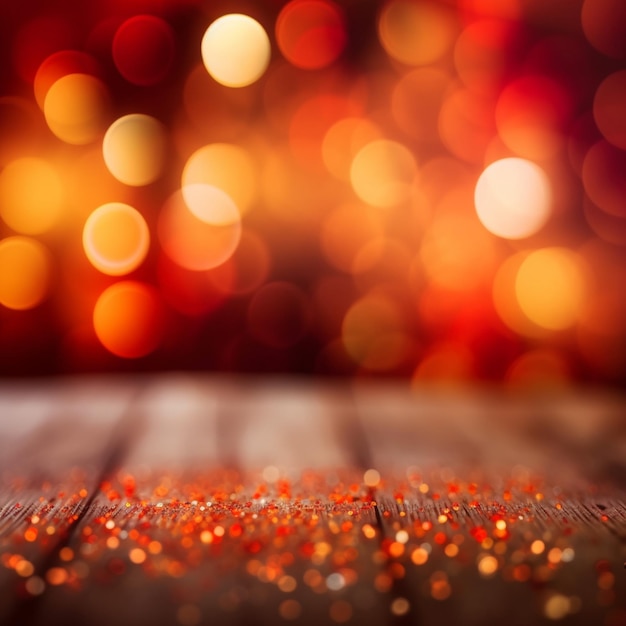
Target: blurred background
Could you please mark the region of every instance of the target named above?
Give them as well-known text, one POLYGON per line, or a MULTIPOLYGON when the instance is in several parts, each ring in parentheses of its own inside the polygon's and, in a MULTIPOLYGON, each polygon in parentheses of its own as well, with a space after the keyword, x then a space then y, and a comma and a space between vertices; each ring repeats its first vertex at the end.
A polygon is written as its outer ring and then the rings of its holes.
POLYGON ((626 4, 621 0, 390 0, 386 2, 307 0, 249 2, 181 0, 63 0, 5 4, 0 31, 0 372, 5 376, 173 370, 393 377, 422 382, 495 382, 513 386, 624 385, 626 378, 626 4))

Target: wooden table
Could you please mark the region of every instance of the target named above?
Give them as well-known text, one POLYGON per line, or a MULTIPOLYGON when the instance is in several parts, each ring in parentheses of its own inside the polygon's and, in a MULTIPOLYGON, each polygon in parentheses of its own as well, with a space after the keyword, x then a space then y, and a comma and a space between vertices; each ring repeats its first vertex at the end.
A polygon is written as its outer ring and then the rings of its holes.
POLYGON ((600 390, 517 393, 491 389, 409 388, 405 382, 337 382, 317 380, 228 377, 180 374, 151 377, 105 377, 3 382, 0 387, 0 624, 10 626, 85 624, 92 626, 230 624, 519 624, 626 624, 626 420, 624 396, 600 390))

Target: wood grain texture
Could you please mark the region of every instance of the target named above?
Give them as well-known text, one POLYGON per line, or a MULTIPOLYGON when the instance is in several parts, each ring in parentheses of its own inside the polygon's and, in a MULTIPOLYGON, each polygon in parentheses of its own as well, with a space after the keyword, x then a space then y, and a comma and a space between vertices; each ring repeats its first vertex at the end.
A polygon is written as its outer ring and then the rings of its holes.
POLYGON ((409 389, 398 383, 345 383, 180 375, 154 377, 62 379, 41 383, 3 384, 0 393, 0 453, 2 476, 0 506, 0 623, 12 625, 109 624, 425 624, 626 624, 626 528, 624 402, 620 396, 588 391, 545 395, 507 395, 500 391, 409 389))

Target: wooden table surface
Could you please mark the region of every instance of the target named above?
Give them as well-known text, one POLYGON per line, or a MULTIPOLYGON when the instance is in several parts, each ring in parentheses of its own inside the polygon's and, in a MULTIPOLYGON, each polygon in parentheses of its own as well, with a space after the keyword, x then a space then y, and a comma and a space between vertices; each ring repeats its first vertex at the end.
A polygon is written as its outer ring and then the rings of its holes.
POLYGON ((403 382, 352 382, 175 374, 150 377, 93 377, 0 382, 0 625, 209 624, 543 624, 626 625, 626 418, 624 397, 612 392, 591 389, 521 394, 492 389, 410 388, 403 382))

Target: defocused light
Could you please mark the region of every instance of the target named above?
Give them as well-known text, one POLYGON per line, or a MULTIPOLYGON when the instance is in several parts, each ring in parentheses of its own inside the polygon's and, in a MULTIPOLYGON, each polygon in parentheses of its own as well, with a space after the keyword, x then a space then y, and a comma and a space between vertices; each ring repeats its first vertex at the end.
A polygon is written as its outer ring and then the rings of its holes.
POLYGON ((626 220, 624 217, 616 216, 607 213, 598 207, 587 198, 583 198, 583 203, 584 215, 589 228, 601 239, 617 246, 626 246, 626 220))
MULTIPOLYGON (((244 214, 248 211, 256 199, 257 193, 258 179, 255 164, 247 151, 242 147, 230 144, 217 143, 207 145, 195 151, 188 159, 184 167, 181 179, 181 185, 184 198, 189 207, 199 219, 204 219, 206 200, 211 193, 216 194, 220 192, 229 198, 230 204, 234 203, 235 210, 244 214), (207 186, 218 190, 214 192, 199 189, 196 185, 207 186)), ((221 204, 226 207, 225 199, 221 204)), ((210 218, 204 220, 210 222, 210 218)))
POLYGON ((572 326, 577 321, 586 293, 585 277, 581 259, 573 252, 564 248, 546 248, 530 253, 520 265, 515 282, 515 290, 520 307, 530 320, 542 327, 551 330, 561 330, 572 326))
POLYGON ((331 92, 320 93, 308 98, 300 105, 291 118, 289 129, 289 141, 292 152, 297 157, 299 162, 309 170, 317 169, 324 171, 323 150, 320 145, 320 139, 338 122, 343 119, 360 115, 363 107, 358 99, 339 95, 331 92))
POLYGON ((593 106, 594 118, 598 127, 606 139, 615 146, 626 150, 626 108, 626 70, 613 73, 605 78, 596 91, 593 106))
POLYGON ((108 110, 109 100, 106 88, 98 78, 84 74, 70 74, 59 79, 49 88, 44 103, 44 113, 46 121, 53 134, 63 141, 70 144, 81 145, 94 141, 104 129, 108 110))
POLYGON ((85 224, 83 232, 83 245, 85 253, 92 265, 105 274, 114 275, 121 275, 129 273, 136 269, 143 261, 148 251, 150 240, 148 227, 144 218, 137 210, 128 205, 120 203, 108 203, 98 208, 90 215, 85 224))
POLYGON ((50 290, 52 258, 48 250, 36 240, 25 237, 14 236, 0 241, 0 304, 12 309, 21 310, 36 307, 46 296, 50 290))
POLYGON ((337 208, 329 214, 323 223, 320 237, 322 249, 327 260, 340 270, 350 273, 355 270, 355 262, 358 255, 367 244, 381 237, 383 232, 381 223, 368 207, 357 205, 345 205, 337 208))
POLYGON ((269 39, 263 27, 255 20, 247 15, 237 14, 229 14, 219 18, 210 25, 204 34, 201 45, 201 53, 204 65, 211 76, 219 83, 228 87, 242 87, 252 84, 260 78, 268 66, 271 52, 269 39))
POLYGON ((99 72, 99 66, 95 59, 90 55, 86 53, 74 50, 63 50, 50 55, 44 60, 39 67, 35 76, 33 84, 34 92, 37 103, 43 111, 46 96, 50 87, 58 80, 64 76, 72 74, 94 75, 95 77, 99 72))
POLYGON ((266 345, 277 348, 286 348, 295 344, 304 336, 308 329, 309 319, 309 302, 305 294, 293 284, 281 281, 270 283, 260 288, 255 294, 248 307, 248 329, 255 338, 266 345))
POLYGON ((395 206, 407 201, 410 197, 417 173, 417 168, 415 160, 411 152, 401 144, 390 140, 378 140, 368 144, 358 152, 352 163, 350 174, 352 186, 355 192, 362 200, 371 205, 384 208, 395 206))
POLYGON ((590 43, 598 50, 608 56, 620 59, 626 57, 626 4, 621 0, 585 0, 582 7, 581 18, 583 30, 590 43))
POLYGON ((426 142, 435 142, 439 139, 438 128, 438 118, 444 94, 450 86, 451 78, 448 74, 440 70, 429 67, 414 70, 405 74, 398 82, 392 93, 391 106, 391 112, 395 121, 402 130, 413 138, 426 142))
POLYGON ((27 154, 37 154, 41 149, 43 141, 48 135, 46 126, 41 119, 40 111, 26 98, 11 96, 0 96, 0 138, 0 169, 13 160, 27 154))
POLYGON ((444 55, 451 47, 457 26, 452 11, 437 3, 431 2, 414 2, 406 0, 393 0, 384 6, 379 19, 378 30, 381 43, 388 54, 396 60, 409 65, 422 65, 432 63, 444 55))
POLYGON ((507 327, 518 334, 529 337, 544 337, 547 331, 529 319, 519 305, 516 292, 516 280, 520 267, 530 252, 523 251, 516 254, 505 260, 500 267, 493 282, 492 294, 494 307, 499 317, 507 327))
POLYGON ((193 271, 185 269, 173 261, 163 253, 159 258, 157 269, 159 284, 159 290, 169 305, 178 312, 188 316, 197 316, 206 315, 220 306, 226 299, 225 293, 217 288, 208 277, 206 272, 193 271))
MULTIPOLYGON (((70 216, 72 223, 82 229, 84 223, 95 207, 109 203, 113 197, 117 201, 131 204, 136 198, 135 189, 124 184, 112 177, 103 159, 102 146, 95 144, 84 150, 71 161, 71 167, 64 166, 64 173, 66 178, 67 196, 67 201, 71 209, 70 216)), ((77 243, 81 244, 79 236, 77 243)))
POLYGON ((586 155, 583 164, 582 177, 585 190, 589 197, 597 206, 608 214, 622 218, 626 217, 626 152, 615 147, 607 142, 602 140, 593 145, 586 155))
POLYGON ((376 371, 390 370, 400 365, 407 359, 410 348, 410 340, 405 328, 405 321, 398 304, 384 295, 370 294, 356 301, 345 315, 342 326, 342 339, 344 347, 354 362, 369 370, 376 371))
POLYGON ((430 281, 439 287, 456 291, 468 291, 486 283, 491 278, 496 260, 496 253, 492 236, 485 232, 476 218, 462 209, 466 193, 452 193, 447 202, 449 208, 441 207, 437 210, 431 225, 425 233, 420 255, 425 272, 430 281))
POLYGON ((364 118, 348 117, 340 120, 332 125, 325 134, 322 144, 322 157, 327 170, 334 176, 340 180, 349 181, 352 161, 357 152, 368 143, 381 138, 381 132, 374 123, 364 118))
MULTIPOLYGON (((55 14, 52 6, 45 11, 36 11, 29 14, 35 17, 26 23, 15 35, 11 57, 19 76, 27 83, 32 83, 38 67, 46 57, 59 50, 68 49, 77 39, 76 24, 71 21, 67 15, 55 14)), ((10 25, 11 13, 4 13, 6 23, 10 25)))
POLYGON ((282 8, 276 22, 276 39, 281 52, 290 63, 297 67, 305 69, 317 69, 328 66, 336 60, 342 52, 346 44, 347 38, 345 19, 341 8, 336 4, 327 0, 292 0, 282 8))
POLYGON ((240 214, 236 205, 230 196, 221 189, 212 185, 200 184, 191 184, 183 186, 182 191, 183 197, 187 206, 193 215, 204 222, 211 225, 218 226, 226 226, 240 221, 240 214))
POLYGON ((159 239, 164 250, 169 257, 183 268, 197 271, 206 270, 219 266, 231 257, 238 245, 241 234, 241 224, 239 220, 230 224, 218 226, 209 224, 199 219, 189 210, 184 201, 182 192, 177 192, 170 197, 164 206, 159 217, 158 228, 159 239))
POLYGON ((454 50, 454 61, 458 76, 470 90, 487 95, 494 95, 497 91, 503 78, 506 66, 504 51, 515 41, 515 32, 511 22, 492 19, 485 19, 472 22, 463 30, 456 42, 454 50))
POLYGON ((487 15, 500 17, 512 20, 519 18, 522 14, 522 10, 520 4, 520 0, 459 0, 459 6, 461 10, 474 15, 487 15))
POLYGON ((499 136, 507 147, 519 156, 534 159, 542 159, 555 156, 562 147, 563 139, 560 131, 570 120, 570 104, 567 94, 559 84, 542 76, 525 76, 512 82, 500 93, 495 112, 495 118, 499 136))
POLYGON ((164 165, 166 144, 165 129, 161 123, 151 116, 140 114, 132 114, 120 118, 113 123, 106 132, 103 141, 103 154, 106 165, 113 176, 122 183, 133 186, 143 186, 155 181, 161 173, 164 165))
POLYGON ((565 357, 557 351, 549 349, 535 349, 527 352, 520 356, 511 364, 506 373, 505 379, 509 384, 525 388, 552 388, 566 385, 570 377, 569 367, 565 357))
POLYGON ((65 192, 60 178, 55 168, 46 161, 36 158, 20 158, 9 163, 0 174, 0 215, 9 227, 18 232, 25 234, 40 234, 49 230, 60 220, 65 200, 65 192))
POLYGON ((506 158, 490 164, 479 177, 475 190, 475 207, 480 220, 487 230, 498 236, 510 239, 519 239, 528 237, 540 230, 549 218, 551 210, 551 190, 549 180, 543 170, 533 163, 519 158, 506 158))
POLYGON ((209 279, 221 292, 233 295, 239 295, 249 293, 260 287, 266 280, 269 274, 271 263, 270 253, 266 244, 259 236, 249 231, 243 231, 239 245, 230 259, 225 263, 209 272, 209 279))
POLYGON ((94 329, 99 340, 108 351, 123 358, 138 358, 146 355, 155 350, 161 339, 163 328, 163 314, 160 299, 155 289, 148 285, 134 281, 122 281, 109 287, 100 295, 94 309, 93 318, 94 329))
POLYGON ((462 88, 448 93, 442 105, 439 113, 438 128, 441 140, 451 153, 457 157, 471 163, 484 163, 487 148, 495 133, 493 115, 490 111, 491 102, 479 93, 474 92, 466 88, 462 88))
POLYGON ((413 374, 413 384, 418 385, 423 382, 430 384, 436 383, 441 384, 457 383, 471 379, 474 372, 474 360, 471 352, 468 347, 460 343, 444 341, 434 344, 422 358, 413 374))
POLYGON ((136 15, 126 20, 117 30, 113 38, 112 49, 113 60, 120 74, 131 83, 142 86, 154 85, 163 80, 171 68, 173 62, 175 50, 175 43, 174 34, 171 26, 161 18, 151 15, 136 15))

